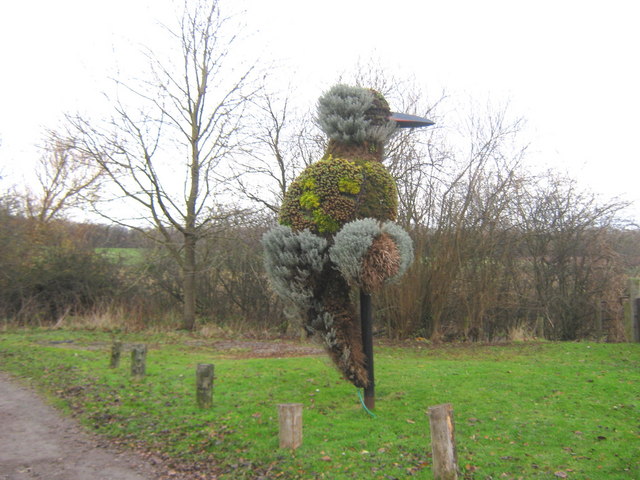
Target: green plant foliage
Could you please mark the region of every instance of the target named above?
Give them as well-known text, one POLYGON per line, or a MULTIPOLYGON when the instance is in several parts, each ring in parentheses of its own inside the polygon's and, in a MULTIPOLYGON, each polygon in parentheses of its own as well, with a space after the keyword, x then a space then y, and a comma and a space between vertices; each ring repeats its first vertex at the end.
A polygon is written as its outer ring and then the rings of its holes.
POLYGON ((395 220, 397 205, 397 193, 394 180, 381 163, 337 158, 329 156, 309 166, 292 184, 286 194, 280 213, 280 223, 289 226, 295 231, 308 229, 317 234, 332 234, 337 232, 342 225, 356 219, 369 217, 379 220, 395 220))
POLYGON ((339 181, 339 188, 340 192, 354 195, 359 193, 361 189, 362 180, 358 181, 347 178, 341 178, 339 181))
POLYGON ((312 191, 306 191, 300 198, 299 202, 301 207, 307 210, 313 210, 318 208, 320 204, 320 200, 317 194, 312 191))
POLYGON ((396 185, 391 175, 381 163, 375 162, 357 162, 361 169, 364 177, 360 195, 358 197, 358 206, 356 218, 374 218, 378 220, 389 220, 393 221, 396 219, 398 202, 396 185))
POLYGON ((337 231, 340 227, 339 221, 323 211, 323 209, 317 209, 313 211, 313 220, 315 225, 317 226, 318 232, 323 233, 331 233, 337 231))

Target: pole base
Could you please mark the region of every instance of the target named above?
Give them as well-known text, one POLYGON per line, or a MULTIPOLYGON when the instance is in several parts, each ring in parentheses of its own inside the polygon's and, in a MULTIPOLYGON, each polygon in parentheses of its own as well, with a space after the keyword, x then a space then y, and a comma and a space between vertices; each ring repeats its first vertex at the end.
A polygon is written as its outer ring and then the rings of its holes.
POLYGON ((370 410, 374 410, 375 408, 375 396, 373 395, 367 395, 365 391, 364 399, 364 403, 367 409, 370 410))

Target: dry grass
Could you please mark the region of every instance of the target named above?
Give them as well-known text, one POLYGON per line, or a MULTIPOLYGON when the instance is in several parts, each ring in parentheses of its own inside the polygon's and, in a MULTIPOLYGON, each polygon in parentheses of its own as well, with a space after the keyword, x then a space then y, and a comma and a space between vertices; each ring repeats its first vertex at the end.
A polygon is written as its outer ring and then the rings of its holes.
POLYGON ((92 311, 82 315, 72 315, 68 311, 57 319, 54 328, 80 329, 84 330, 110 332, 115 331, 123 332, 158 331, 174 330, 179 327, 179 318, 172 312, 166 312, 160 315, 152 315, 145 313, 140 309, 114 304, 108 304, 96 308, 92 311))
POLYGON ((523 324, 519 324, 512 327, 508 330, 508 340, 512 342, 523 342, 533 340, 537 337, 536 336, 533 330, 527 326, 523 324))

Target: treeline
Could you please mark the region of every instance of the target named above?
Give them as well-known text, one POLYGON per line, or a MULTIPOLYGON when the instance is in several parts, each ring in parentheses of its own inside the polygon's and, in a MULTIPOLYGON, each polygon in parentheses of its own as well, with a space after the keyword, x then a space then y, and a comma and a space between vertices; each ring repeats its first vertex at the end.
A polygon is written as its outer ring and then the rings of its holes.
MULTIPOLYGON (((154 231, 139 231, 118 226, 71 222, 67 220, 54 219, 44 222, 28 214, 19 198, 4 196, 0 201, 0 318, 3 323, 32 326, 72 323, 99 327, 137 329, 151 327, 180 328, 183 297, 181 271, 175 260, 153 239, 154 231)), ((218 224, 216 235, 202 242, 198 251, 199 262, 207 267, 198 272, 197 311, 200 326, 209 325, 249 330, 257 327, 262 331, 281 332, 287 328, 280 304, 268 289, 262 271, 260 239, 269 221, 248 214, 241 224, 218 224)))
POLYGON ((418 333, 431 338, 489 340, 527 336, 561 340, 597 337, 618 341, 626 339, 623 317, 628 275, 638 271, 640 247, 640 231, 623 229, 615 216, 620 207, 617 203, 597 204, 595 196, 578 193, 573 181, 551 177, 521 179, 508 188, 504 183, 497 187, 495 175, 478 188, 467 185, 457 198, 445 199, 441 208, 446 214, 439 217, 433 228, 418 228, 413 231, 416 249, 416 263, 403 283, 388 290, 378 304, 390 334, 402 336, 418 333))
MULTIPOLYGON (((449 217, 433 228, 415 226, 410 230, 416 249, 416 261, 400 284, 387 287, 374 301, 377 334, 397 339, 420 336, 437 340, 492 340, 529 335, 562 340, 599 337, 614 341, 625 340, 622 299, 628 274, 640 267, 640 231, 617 228, 609 212, 596 209, 589 203, 567 205, 559 200, 569 192, 557 186, 542 191, 521 218, 515 213, 523 208, 515 199, 497 216, 491 203, 473 201, 475 207, 463 216, 455 216, 450 204, 449 217), (544 207, 546 213, 530 211, 544 207)), ((55 221, 43 224, 27 217, 5 199, 0 210, 0 261, 3 267, 0 279, 0 314, 5 321, 25 325, 45 325, 77 321, 114 328, 180 327, 182 300, 181 271, 168 255, 139 232, 118 227, 55 221), (118 257, 109 248, 134 248, 135 256, 118 257)), ((199 264, 208 266, 198 272, 197 311, 198 327, 230 328, 236 331, 299 335, 295 320, 286 316, 286 306, 271 292, 264 275, 260 239, 274 219, 250 212, 239 220, 218 224, 216 231, 198 250, 199 264)))

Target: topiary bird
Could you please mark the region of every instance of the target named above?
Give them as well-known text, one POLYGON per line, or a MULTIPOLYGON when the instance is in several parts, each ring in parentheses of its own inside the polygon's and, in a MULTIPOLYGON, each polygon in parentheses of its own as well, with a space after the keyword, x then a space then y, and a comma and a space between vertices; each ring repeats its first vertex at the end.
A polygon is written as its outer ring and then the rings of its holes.
POLYGON ((413 259, 412 241, 406 232, 395 223, 398 202, 395 182, 382 163, 385 145, 398 128, 413 128, 432 125, 432 121, 416 116, 392 113, 386 100, 376 90, 337 84, 319 98, 317 122, 328 137, 328 145, 322 159, 306 168, 287 190, 280 210, 279 225, 265 234, 263 239, 266 271, 275 290, 293 306, 297 316, 302 318, 305 332, 322 343, 344 377, 357 387, 364 388, 368 383, 359 322, 351 298, 351 288, 356 287, 367 293, 372 293, 388 282, 396 280, 406 271, 413 259))

